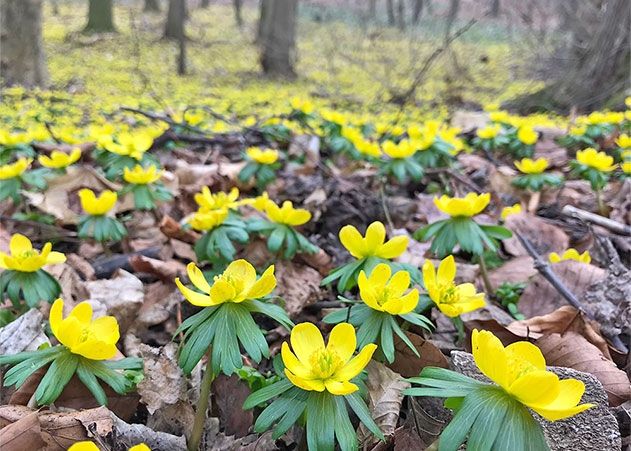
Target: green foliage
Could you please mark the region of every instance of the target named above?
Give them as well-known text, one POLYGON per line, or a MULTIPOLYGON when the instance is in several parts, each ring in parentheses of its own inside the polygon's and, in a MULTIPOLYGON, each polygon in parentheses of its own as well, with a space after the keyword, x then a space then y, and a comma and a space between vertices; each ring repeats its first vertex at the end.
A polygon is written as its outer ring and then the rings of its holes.
POLYGON ((526 283, 514 283, 504 282, 496 289, 495 296, 502 306, 506 308, 511 315, 516 319, 521 320, 525 319, 525 316, 519 312, 517 304, 521 294, 526 286, 526 283))
POLYGON ((103 215, 95 216, 89 215, 85 215, 80 217, 77 228, 77 235, 81 238, 92 238, 99 242, 107 242, 105 241, 117 242, 127 235, 127 231, 124 225, 115 218, 103 215))
POLYGON ((412 396, 425 396, 446 398, 445 406, 455 410, 454 418, 440 435, 438 451, 457 451, 466 440, 468 449, 479 451, 501 450, 530 451, 549 450, 540 426, 526 407, 498 386, 483 383, 464 375, 443 368, 425 367, 418 377, 407 379, 413 384, 422 385, 405 390, 404 394, 412 396))
POLYGON ((134 205, 136 209, 148 211, 153 210, 158 202, 171 200, 173 196, 171 192, 160 182, 156 182, 151 184, 128 184, 124 186, 120 193, 122 196, 128 193, 132 193, 134 198, 134 205))
POLYGON ((5 270, 0 273, 0 295, 6 295, 12 302, 16 308, 20 308, 20 302, 23 298, 29 307, 37 307, 40 301, 52 303, 61 294, 61 287, 55 278, 43 269, 32 272, 23 272, 11 270, 5 270))
POLYGON ((200 262, 207 261, 215 263, 226 263, 234 260, 237 251, 234 243, 243 244, 247 243, 249 239, 248 227, 244 221, 234 214, 230 213, 229 217, 220 225, 204 233, 200 239, 195 243, 194 248, 197 257, 200 262))
POLYGON ((256 187, 260 190, 264 190, 268 184, 272 182, 276 179, 276 175, 275 171, 280 168, 280 163, 275 163, 271 165, 264 164, 260 164, 254 161, 249 161, 238 174, 238 179, 243 183, 247 183, 254 177, 256 183, 256 187))
POLYGON ((424 171, 423 166, 410 156, 409 158, 400 158, 385 160, 381 160, 381 166, 380 170, 382 174, 394 177, 400 184, 406 184, 409 180, 418 181, 422 178, 424 171))
POLYGON ((557 187, 563 182, 563 177, 557 174, 545 173, 541 173, 539 174, 526 174, 516 177, 512 182, 513 185, 522 189, 527 189, 531 191, 539 191, 546 186, 557 187))
POLYGON ((99 404, 107 406, 107 396, 98 380, 110 386, 116 393, 125 394, 133 390, 142 377, 143 362, 141 358, 126 358, 114 361, 103 361, 91 360, 77 354, 73 354, 68 348, 60 345, 34 351, 24 352, 13 355, 0 356, 0 365, 8 365, 12 367, 5 373, 4 386, 14 386, 18 388, 36 371, 44 366, 49 365, 34 394, 35 399, 39 405, 48 405, 53 403, 61 394, 67 384, 75 373, 81 381, 93 395, 99 404))
POLYGON ((296 253, 306 253, 313 254, 318 252, 319 248, 313 244, 303 235, 298 232, 292 227, 288 225, 276 223, 260 218, 254 218, 248 221, 247 226, 248 231, 261 234, 267 238, 267 246, 269 251, 285 259, 290 259, 294 257, 296 253))
POLYGON ((570 161, 570 165, 573 174, 578 176, 590 182, 591 188, 595 191, 601 191, 606 185, 609 179, 609 174, 592 167, 585 165, 575 160, 570 161))

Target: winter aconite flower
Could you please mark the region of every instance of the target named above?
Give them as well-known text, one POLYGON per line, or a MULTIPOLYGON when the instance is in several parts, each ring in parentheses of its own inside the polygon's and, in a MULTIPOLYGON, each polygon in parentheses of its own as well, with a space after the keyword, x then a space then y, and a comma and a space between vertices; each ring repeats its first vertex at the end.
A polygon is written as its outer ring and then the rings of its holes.
POLYGON ((614 170, 616 166, 613 158, 604 152, 600 152, 593 148, 589 148, 576 152, 576 160, 583 165, 584 165, 602 172, 609 172, 614 170))
MULTIPOLYGON (((100 451, 100 449, 94 442, 88 441, 80 441, 82 442, 77 442, 72 445, 67 451, 100 451)), ((142 444, 135 445, 129 448, 128 447, 128 451, 151 451, 150 447, 144 443, 140 443, 142 444)))
POLYGON ((521 204, 517 203, 511 206, 504 207, 501 212, 501 219, 505 221, 507 217, 513 214, 518 214, 522 212, 521 204))
POLYGON ((176 284, 184 296, 191 304, 203 307, 220 305, 227 302, 240 303, 247 300, 263 298, 271 293, 276 285, 273 265, 269 266, 257 281, 256 269, 246 260, 240 259, 231 263, 221 275, 215 277, 212 286, 208 282, 199 268, 192 262, 187 265, 187 271, 189 278, 193 284, 200 292, 189 289, 182 284, 179 278, 174 279, 176 284))
POLYGON ((58 150, 52 150, 50 157, 46 155, 42 155, 38 157, 39 163, 44 167, 52 169, 63 169, 71 165, 80 159, 81 155, 81 148, 74 148, 69 154, 58 150))
POLYGON ((371 271, 368 277, 363 269, 358 276, 358 283, 361 299, 372 309, 394 315, 403 315, 412 312, 418 303, 419 297, 419 293, 417 289, 413 289, 409 291, 411 278, 407 271, 399 271, 392 275, 392 271, 389 265, 383 263, 379 264, 371 271))
POLYGON ((490 332, 474 330, 472 334, 472 353, 476 364, 481 372, 496 383, 517 400, 550 421, 561 420, 575 415, 593 406, 593 404, 578 404, 584 392, 585 387, 583 382, 575 379, 560 380, 556 374, 546 370, 546 362, 539 348, 529 342, 517 342, 504 347, 499 339, 490 332))
POLYGON ((286 376, 296 386, 304 390, 322 392, 326 390, 330 393, 336 395, 348 395, 358 390, 358 386, 350 381, 358 375, 369 362, 377 346, 373 344, 366 345, 357 356, 353 357, 356 347, 356 337, 354 327, 347 323, 338 324, 332 330, 326 345, 319 329, 313 323, 302 323, 297 325, 292 329, 290 339, 292 349, 284 341, 281 351, 286 376))
POLYGON ((517 161, 514 163, 519 171, 525 174, 540 174, 544 172, 547 168, 549 164, 546 158, 538 158, 537 160, 533 160, 529 158, 525 158, 520 161, 517 161))
POLYGON ((235 210, 243 203, 238 201, 239 195, 239 190, 235 187, 228 193, 222 192, 212 193, 208 187, 204 186, 200 193, 195 194, 194 199, 202 212, 213 210, 224 210, 222 209, 235 210))
POLYGON ((225 209, 218 209, 220 210, 199 211, 195 212, 189 221, 189 223, 193 229, 200 231, 209 231, 221 225, 228 218, 229 211, 225 209))
POLYGON ((442 313, 449 317, 453 318, 465 313, 473 311, 483 307, 486 305, 484 293, 477 293, 474 285, 470 283, 456 285, 454 281, 456 274, 456 266, 453 255, 450 255, 441 261, 437 273, 433 264, 430 260, 426 260, 423 266, 423 276, 425 286, 432 301, 435 303, 442 313))
POLYGON ((278 224, 282 224, 292 226, 299 226, 308 222, 311 218, 311 213, 305 209, 294 208, 291 201, 284 201, 281 207, 271 201, 266 203, 265 208, 265 212, 270 220, 278 224))
POLYGON ((41 251, 34 249, 30 240, 25 236, 18 233, 11 237, 9 248, 10 255, 0 251, 0 267, 9 270, 29 273, 38 271, 44 266, 50 264, 56 264, 65 262, 66 258, 63 253, 52 251, 52 244, 47 241, 41 251))
POLYGON ((116 203, 118 197, 116 192, 108 190, 105 190, 97 197, 95 193, 90 189, 84 188, 79 191, 78 194, 81 204, 83 210, 89 215, 97 216, 104 215, 112 209, 116 203))
POLYGON ((495 138, 500 133, 501 129, 500 125, 495 124, 483 128, 479 128, 476 132, 476 134, 479 138, 484 139, 486 140, 495 138))
POLYGON ((28 168, 33 160, 22 157, 12 164, 0 165, 0 181, 5 180, 16 178, 22 175, 28 168))
POLYGON ((482 212, 490 202, 490 193, 479 194, 473 193, 468 193, 464 198, 452 197, 444 195, 439 198, 437 197, 434 198, 434 203, 438 209, 452 217, 472 217, 482 212))
POLYGON ((591 262, 591 257, 588 251, 586 251, 581 254, 579 254, 577 250, 573 248, 571 248, 564 251, 562 256, 555 252, 550 253, 549 257, 550 263, 557 263, 561 261, 568 260, 572 260, 588 264, 591 262))
POLYGON ((31 242, 26 236, 19 234, 14 234, 11 238, 9 246, 10 255, 0 251, 0 265, 5 271, 0 272, 0 295, 6 294, 16 307, 23 298, 29 307, 34 307, 41 301, 51 302, 59 296, 61 288, 55 278, 42 268, 46 265, 64 263, 66 258, 63 253, 52 251, 52 244, 48 242, 40 251, 34 249, 31 242))
POLYGON ((156 166, 152 165, 145 168, 139 165, 135 165, 133 169, 124 168, 123 179, 128 183, 138 185, 144 185, 151 184, 159 180, 162 176, 162 171, 158 171, 156 166))
POLYGON ((523 126, 518 129, 517 134, 517 139, 524 144, 528 145, 532 145, 536 143, 538 138, 538 135, 536 131, 534 131, 532 127, 523 126))
POLYGON ((148 133, 137 133, 133 134, 129 133, 121 133, 116 136, 116 142, 110 140, 105 146, 106 150, 118 155, 130 157, 138 161, 142 160, 144 153, 153 145, 153 139, 148 133))
POLYGON ((369 225, 364 236, 352 225, 347 225, 342 228, 339 233, 339 237, 342 244, 354 258, 361 259, 373 256, 388 259, 396 258, 402 254, 406 249, 409 242, 409 238, 403 235, 394 237, 386 242, 386 233, 385 226, 380 221, 375 221, 369 225))
POLYGON ((63 318, 63 309, 64 303, 62 299, 57 299, 53 304, 50 311, 50 326, 53 333, 60 343, 68 348, 72 353, 80 355, 92 360, 105 360, 113 358, 117 352, 116 344, 120 337, 118 324, 114 316, 105 316, 92 320, 93 311, 91 305, 88 301, 77 304, 66 318, 63 318))
POLYGON ((249 147, 246 151, 247 156, 252 160, 257 163, 265 165, 271 165, 275 163, 279 158, 279 154, 277 150, 273 149, 265 149, 263 150, 257 147, 249 147))

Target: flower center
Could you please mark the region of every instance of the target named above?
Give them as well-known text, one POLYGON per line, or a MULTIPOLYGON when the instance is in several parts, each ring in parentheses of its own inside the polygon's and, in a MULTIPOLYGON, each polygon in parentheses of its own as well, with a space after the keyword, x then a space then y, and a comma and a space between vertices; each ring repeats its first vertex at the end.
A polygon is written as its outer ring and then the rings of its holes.
POLYGON ((314 352, 310 357, 310 364, 313 375, 314 376, 319 379, 326 379, 333 375, 343 363, 336 353, 325 349, 321 349, 314 352))
POLYGON ((82 328, 80 332, 78 340, 81 344, 82 343, 95 339, 93 331, 89 328, 82 328))
POLYGON ((33 249, 32 250, 26 251, 25 251, 17 258, 21 259, 25 259, 39 255, 39 252, 33 249))
POLYGON ((450 304, 457 303, 460 299, 457 291, 455 285, 452 284, 448 285, 440 285, 441 299, 441 303, 450 304))

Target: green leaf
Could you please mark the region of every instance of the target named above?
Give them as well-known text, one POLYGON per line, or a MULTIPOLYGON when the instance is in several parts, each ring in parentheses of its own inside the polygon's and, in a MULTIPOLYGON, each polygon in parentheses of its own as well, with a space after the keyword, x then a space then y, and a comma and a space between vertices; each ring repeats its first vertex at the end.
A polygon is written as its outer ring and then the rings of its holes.
POLYGON ((493 449, 499 451, 507 449, 518 451, 547 451, 549 448, 540 425, 534 419, 528 409, 515 400, 509 406, 509 407, 498 435, 494 444, 493 449))
POLYGON ((285 413, 282 418, 277 424, 271 437, 275 440, 279 438, 291 428, 291 426, 295 424, 304 412, 306 407, 306 401, 308 394, 306 391, 295 388, 297 393, 292 402, 287 408, 285 413))
POLYGON ((333 395, 325 391, 320 393, 312 391, 309 394, 306 407, 306 422, 307 442, 309 450, 328 451, 334 451, 335 445, 335 422, 334 424, 336 407, 333 395))
POLYGON ((99 383, 96 377, 93 373, 88 370, 81 362, 77 367, 77 376, 93 395, 99 404, 103 406, 107 405, 107 397, 103 389, 99 383))
POLYGON ((335 436, 340 446, 341 451, 352 451, 357 450, 358 446, 356 433, 350 420, 344 398, 340 396, 336 396, 335 399, 336 404, 335 417, 335 436))
POLYGON ((277 227, 270 235, 267 241, 267 245, 270 252, 277 253, 280 249, 285 239, 286 231, 285 227, 277 227))
POLYGON ((231 310, 235 318, 236 330, 237 335, 243 347, 248 354, 255 362, 259 363, 263 357, 269 357, 269 348, 264 336, 259 327, 252 318, 251 314, 246 307, 236 304, 231 310))
POLYGON ((476 450, 491 450, 505 420, 505 416, 511 401, 508 396, 500 389, 490 389, 485 391, 485 396, 481 407, 483 414, 479 415, 473 425, 467 444, 468 448, 476 450))
POLYGON ((392 325, 393 319, 391 315, 385 314, 380 314, 381 323, 380 338, 381 350, 384 355, 389 363, 392 363, 394 360, 394 356, 395 352, 392 325))
POLYGON ((243 405, 243 410, 249 410, 285 392, 295 386, 287 379, 281 379, 281 380, 273 384, 263 388, 249 395, 246 399, 243 405))
POLYGON ((47 405, 53 403, 59 396, 76 371, 79 360, 77 355, 68 352, 60 355, 52 362, 48 370, 40 382, 34 394, 34 396, 39 405, 47 405))
POLYGON ((425 241, 431 238, 438 233, 440 229, 444 226, 447 220, 442 220, 431 223, 424 227, 419 229, 415 233, 414 231, 413 237, 417 240, 421 241, 425 241))
POLYGON ((261 313, 273 319, 288 330, 291 330, 294 326, 294 324, 288 316, 284 309, 277 305, 259 300, 249 300, 242 303, 249 311, 256 313, 261 313))
POLYGON ((460 410, 457 412, 452 420, 442 432, 439 439, 439 451, 457 451, 460 446, 465 440, 471 428, 478 416, 481 412, 484 399, 483 393, 479 390, 473 392, 466 396, 460 410))
POLYGON ((384 440, 383 434, 373 419, 365 402, 357 392, 356 392, 344 397, 361 422, 380 440, 384 440))

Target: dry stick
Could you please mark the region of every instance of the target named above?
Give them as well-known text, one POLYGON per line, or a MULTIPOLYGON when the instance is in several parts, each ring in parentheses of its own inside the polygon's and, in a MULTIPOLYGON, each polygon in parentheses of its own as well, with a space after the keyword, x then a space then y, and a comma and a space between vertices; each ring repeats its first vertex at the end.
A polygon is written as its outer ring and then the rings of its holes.
MULTIPOLYGON (((552 270, 549 264, 543 260, 528 238, 524 237, 519 231, 514 232, 522 245, 534 260, 533 266, 568 302, 572 306, 592 320, 594 320, 593 315, 585 311, 577 298, 565 285, 552 270)), ((627 348, 618 336, 607 336, 603 331, 603 334, 617 350, 626 354, 628 350, 627 348)))
POLYGON ((562 210, 562 214, 574 218, 601 226, 619 235, 631 236, 631 226, 619 222, 599 215, 591 212, 580 209, 570 205, 565 205, 562 210))

